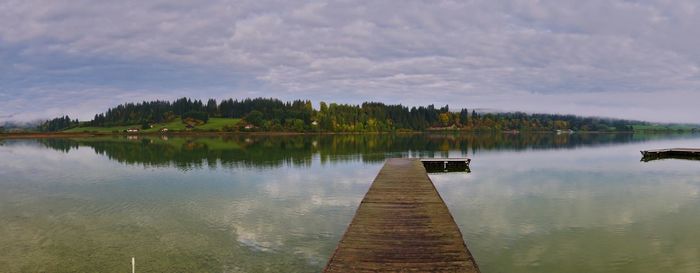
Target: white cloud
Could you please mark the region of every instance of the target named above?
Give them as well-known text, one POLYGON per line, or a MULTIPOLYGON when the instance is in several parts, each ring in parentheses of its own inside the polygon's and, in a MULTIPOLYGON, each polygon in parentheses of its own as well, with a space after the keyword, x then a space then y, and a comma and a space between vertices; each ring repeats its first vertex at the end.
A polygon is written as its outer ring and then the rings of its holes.
MULTIPOLYGON (((216 86, 184 83, 174 89, 196 90, 192 95, 201 97, 252 94, 280 97, 284 99, 305 98, 352 102, 371 100, 417 104, 433 103, 507 110, 552 111, 665 121, 700 122, 692 101, 700 100, 700 35, 694 35, 700 22, 695 1, 506 1, 403 1, 399 2, 353 1, 276 2, 272 1, 51 1, 4 1, 0 6, 0 43, 19 49, 0 62, 15 80, 0 84, 0 92, 34 89, 52 90, 50 80, 41 84, 21 80, 30 74, 74 59, 89 59, 95 62, 164 62, 219 71, 219 78, 246 79, 260 84, 243 87, 216 86), (54 61, 50 58, 54 53, 64 57, 54 61)), ((105 88, 128 93, 148 88, 139 85, 140 79, 100 82, 97 75, 89 74, 90 81, 78 77, 87 90, 105 88)), ((79 63, 70 68, 78 70, 95 63, 79 63)), ((56 104, 56 109, 67 109, 70 104, 56 104)), ((23 108, 18 111, 31 112, 33 108, 23 108)), ((161 88, 158 93, 167 93, 167 88, 161 88)), ((8 105, 0 101, 0 109, 8 105)))

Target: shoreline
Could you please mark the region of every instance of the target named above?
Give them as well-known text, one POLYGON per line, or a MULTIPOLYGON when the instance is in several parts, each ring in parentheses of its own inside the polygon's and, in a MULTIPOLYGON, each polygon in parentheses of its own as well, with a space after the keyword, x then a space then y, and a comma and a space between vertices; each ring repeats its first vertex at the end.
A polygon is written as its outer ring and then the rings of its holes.
POLYGON ((0 139, 14 139, 37 138, 69 138, 92 137, 119 136, 220 136, 243 135, 266 136, 288 136, 311 135, 346 135, 397 134, 422 134, 426 132, 217 132, 195 131, 184 131, 182 132, 172 132, 162 133, 158 132, 142 133, 125 133, 97 132, 93 133, 89 132, 34 132, 12 133, 0 133, 0 139))
MULTIPOLYGON (((0 139, 23 139, 64 138, 98 137, 113 136, 204 136, 224 136, 241 135, 264 136, 289 136, 312 135, 371 135, 394 134, 402 135, 419 134, 481 134, 485 133, 490 134, 496 133, 509 135, 526 134, 557 134, 557 132, 547 131, 523 131, 516 133, 507 131, 469 130, 427 130, 425 131, 399 132, 268 132, 216 132, 194 131, 169 132, 165 133, 158 132, 142 133, 125 133, 121 132, 117 133, 107 132, 28 132, 6 133, 0 133, 0 139)), ((656 133, 670 133, 693 134, 695 132, 659 131, 579 131, 572 133, 558 134, 562 135, 589 134, 615 134, 656 133)))

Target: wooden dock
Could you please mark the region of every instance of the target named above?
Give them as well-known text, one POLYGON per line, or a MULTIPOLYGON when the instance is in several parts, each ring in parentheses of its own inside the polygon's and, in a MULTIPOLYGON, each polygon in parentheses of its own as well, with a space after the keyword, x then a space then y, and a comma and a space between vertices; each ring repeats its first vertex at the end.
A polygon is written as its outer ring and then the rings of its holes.
POLYGON ((465 244, 460 231, 447 207, 429 178, 423 165, 419 159, 389 159, 379 173, 361 203, 353 219, 325 268, 325 272, 480 272, 474 259, 465 244))
POLYGON ((700 149, 690 148, 673 148, 669 149, 661 149, 649 150, 641 151, 643 157, 641 161, 649 161, 653 160, 669 158, 686 159, 691 159, 700 160, 700 149))
POLYGON ((454 172, 470 172, 469 165, 472 159, 466 158, 424 158, 420 160, 426 169, 428 173, 454 172))

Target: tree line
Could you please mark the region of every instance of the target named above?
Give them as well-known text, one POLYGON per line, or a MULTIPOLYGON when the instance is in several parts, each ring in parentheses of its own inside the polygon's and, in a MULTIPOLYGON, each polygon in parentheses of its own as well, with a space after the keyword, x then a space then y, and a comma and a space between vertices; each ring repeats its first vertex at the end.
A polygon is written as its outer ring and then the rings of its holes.
POLYGON ((38 130, 44 132, 61 131, 70 128, 75 127, 79 125, 78 119, 72 120, 69 116, 65 115, 67 116, 60 117, 45 121, 38 126, 38 130))
MULTIPOLYGON (((178 118, 194 118, 205 121, 211 117, 243 119, 246 130, 271 131, 290 131, 311 132, 316 131, 339 132, 379 132, 402 131, 447 130, 500 130, 539 131, 563 130, 586 131, 632 131, 631 125, 646 123, 637 121, 574 116, 576 115, 512 113, 478 113, 474 110, 462 109, 452 112, 448 105, 437 107, 433 105, 413 107, 409 107, 399 104, 390 105, 379 102, 366 102, 358 105, 320 102, 317 110, 309 100, 297 100, 286 102, 272 98, 228 99, 218 102, 214 99, 205 101, 181 98, 171 102, 160 100, 121 104, 95 116, 92 120, 78 125, 77 120, 70 120, 67 116, 48 121, 41 125, 42 130, 57 131, 76 126, 87 126, 104 127, 143 124, 155 124, 168 122, 178 118)), ((241 126, 225 130, 242 130, 241 126)))

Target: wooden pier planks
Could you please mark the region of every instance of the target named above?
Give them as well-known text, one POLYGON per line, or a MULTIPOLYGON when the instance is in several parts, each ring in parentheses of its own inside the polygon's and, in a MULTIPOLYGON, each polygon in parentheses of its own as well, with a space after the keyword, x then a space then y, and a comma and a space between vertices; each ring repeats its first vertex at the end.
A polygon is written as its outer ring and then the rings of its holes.
POLYGON ((672 148, 668 149, 664 149, 648 150, 642 151, 642 154, 651 154, 670 153, 677 153, 696 154, 700 154, 700 149, 690 148, 672 148))
POLYGON ((700 149, 690 148, 673 148, 669 149, 663 149, 649 150, 641 151, 643 156, 641 160, 646 162, 655 160, 660 159, 672 158, 681 159, 700 160, 700 149))
POLYGON ((389 159, 379 173, 361 203, 351 223, 323 272, 479 272, 478 267, 465 244, 460 231, 443 201, 428 176, 421 162, 416 159, 389 159))

